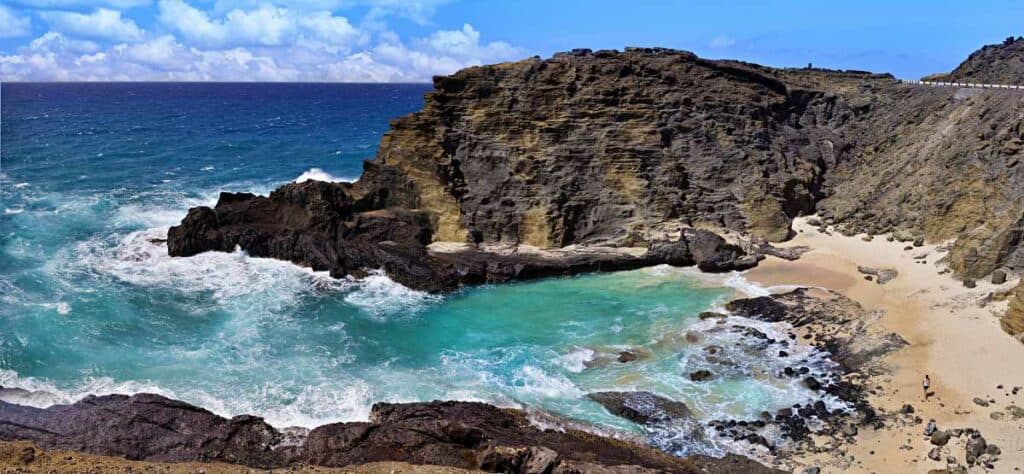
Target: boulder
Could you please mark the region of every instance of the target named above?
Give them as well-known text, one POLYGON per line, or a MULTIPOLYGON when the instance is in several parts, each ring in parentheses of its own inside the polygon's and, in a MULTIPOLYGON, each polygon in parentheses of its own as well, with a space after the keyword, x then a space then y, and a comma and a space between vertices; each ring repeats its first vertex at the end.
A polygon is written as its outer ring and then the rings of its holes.
POLYGON ((611 413, 639 424, 650 424, 675 420, 691 419, 694 413, 684 403, 671 400, 649 392, 637 391, 639 392, 596 392, 588 394, 588 398, 603 406, 611 413))
POLYGON ((949 442, 951 435, 944 430, 936 430, 931 434, 930 439, 931 444, 938 446, 945 446, 949 442))
POLYGON ((698 382, 702 382, 710 380, 715 376, 711 371, 702 369, 689 373, 690 380, 698 382))
POLYGON ((1006 271, 1001 269, 997 269, 992 272, 991 277, 991 282, 998 285, 1005 283, 1006 279, 1007 279, 1007 275, 1006 271))
POLYGON ((894 279, 900 274, 896 269, 890 268, 879 268, 863 266, 858 266, 857 268, 860 273, 867 275, 876 277, 877 284, 885 284, 894 279))
POLYGON ((966 460, 968 464, 973 464, 977 461, 978 457, 985 453, 987 446, 986 440, 978 433, 974 432, 968 439, 965 445, 965 450, 966 460))

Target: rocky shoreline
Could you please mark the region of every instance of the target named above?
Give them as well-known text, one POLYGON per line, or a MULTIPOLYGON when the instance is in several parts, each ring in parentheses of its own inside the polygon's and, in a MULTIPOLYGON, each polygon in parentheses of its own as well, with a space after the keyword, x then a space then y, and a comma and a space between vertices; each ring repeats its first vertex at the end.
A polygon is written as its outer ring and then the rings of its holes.
MULTIPOLYGON (((1005 91, 910 88, 883 74, 809 69, 774 69, 733 61, 709 61, 681 51, 642 47, 621 52, 580 50, 508 64, 470 68, 436 80, 423 111, 395 120, 358 183, 290 183, 265 196, 223 192, 215 207, 197 207, 167 233, 168 254, 182 258, 208 251, 234 251, 285 260, 339 277, 361 277, 378 268, 403 286, 440 293, 468 285, 669 264, 716 272, 752 268, 765 254, 797 259, 800 249, 777 249, 764 242, 791 239, 793 219, 805 213, 822 215, 821 229, 923 243, 952 240, 946 263, 965 284, 998 271, 1014 273, 1024 269, 1024 114, 1024 100, 1005 91)), ((703 314, 710 324, 744 332, 747 343, 786 359, 790 344, 808 343, 833 365, 823 368, 798 359, 782 373, 821 397, 751 419, 695 420, 684 402, 645 392, 601 392, 588 395, 614 414, 644 427, 648 446, 568 428, 539 429, 525 412, 478 403, 446 401, 375 405, 369 421, 326 425, 310 430, 280 430, 251 415, 225 419, 203 409, 155 395, 89 397, 74 404, 41 409, 0 402, 0 441, 29 441, 46 450, 67 450, 146 461, 223 462, 265 469, 304 465, 339 467, 386 461, 498 472, 778 472, 746 457, 670 456, 677 441, 660 435, 686 433, 683 442, 714 438, 743 444, 760 460, 789 470, 818 455, 847 468, 857 460, 845 454, 861 433, 898 427, 919 430, 935 448, 926 457, 940 460, 949 441, 962 436, 967 464, 992 467, 1000 455, 977 430, 927 424, 909 403, 889 411, 869 403, 889 371, 880 358, 908 345, 901 335, 878 328, 873 313, 834 291, 802 288, 787 293, 732 301, 729 315, 703 314), (737 318, 790 325, 788 340, 778 340, 729 320, 737 318)), ((971 58, 961 72, 975 78, 988 57, 1018 56, 1024 39, 1010 40, 971 58)), ((1002 320, 1006 332, 1021 334, 1022 290, 1018 287, 1002 320)), ((710 345, 703 355, 706 366, 688 376, 704 381, 729 363, 710 345)), ((860 272, 892 287, 896 273, 865 266, 860 272)))
POLYGON ((542 430, 533 426, 524 412, 473 402, 438 402, 374 405, 369 422, 334 423, 313 429, 275 429, 257 417, 242 415, 227 420, 192 405, 151 394, 91 396, 73 404, 40 409, 0 402, 0 441, 30 441, 45 450, 63 450, 155 462, 218 462, 267 469, 301 466, 345 467, 385 461, 497 472, 618 472, 623 473, 672 472, 683 473, 776 472, 753 461, 732 454, 720 459, 700 456, 681 459, 630 442, 607 438, 576 430, 542 430))
POLYGON ((245 193, 222 193, 215 208, 202 207, 191 209, 181 224, 170 228, 166 243, 171 256, 185 257, 206 251, 230 251, 239 248, 256 257, 270 257, 285 260, 339 277, 348 276, 363 277, 372 269, 382 269, 392 280, 414 289, 435 292, 452 291, 463 285, 491 283, 600 271, 628 270, 661 264, 677 266, 696 266, 704 271, 717 272, 746 269, 754 266, 762 255, 749 253, 712 232, 700 229, 685 230, 675 240, 654 242, 638 252, 628 248, 582 246, 573 248, 527 250, 526 246, 505 246, 476 243, 437 247, 429 215, 422 211, 399 208, 374 208, 373 202, 353 198, 350 184, 307 181, 285 185, 266 197, 245 193))
POLYGON ((824 397, 833 399, 843 406, 830 411, 822 401, 787 408, 755 420, 699 420, 684 403, 647 392, 600 392, 587 395, 613 414, 642 426, 648 435, 646 443, 597 435, 577 429, 573 423, 562 423, 560 429, 539 429, 526 412, 473 402, 377 403, 368 422, 336 423, 309 430, 298 428, 278 429, 251 415, 226 419, 192 405, 151 394, 90 396, 74 404, 35 408, 0 401, 0 441, 30 441, 44 450, 65 450, 154 462, 221 462, 260 468, 279 468, 298 465, 339 467, 386 461, 498 472, 776 472, 758 462, 732 453, 720 458, 702 455, 671 457, 680 442, 689 446, 719 440, 746 443, 750 453, 764 452, 760 459, 783 468, 811 434, 835 436, 839 443, 852 427, 882 428, 882 417, 863 399, 867 369, 882 371, 877 358, 905 344, 897 335, 873 332, 866 323, 867 313, 853 302, 837 294, 817 290, 800 289, 771 296, 736 300, 727 305, 732 315, 709 313, 701 317, 725 328, 726 318, 733 317, 793 325, 789 341, 760 341, 762 351, 809 342, 824 356, 835 354, 836 371, 810 372, 807 359, 795 361, 784 371, 824 397))

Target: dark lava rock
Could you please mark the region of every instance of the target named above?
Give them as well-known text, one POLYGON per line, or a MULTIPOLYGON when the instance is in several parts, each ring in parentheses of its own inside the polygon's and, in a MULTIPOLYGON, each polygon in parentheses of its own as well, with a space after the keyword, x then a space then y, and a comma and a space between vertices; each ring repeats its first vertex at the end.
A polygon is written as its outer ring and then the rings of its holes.
POLYGON ((905 414, 911 414, 915 412, 915 411, 914 407, 910 404, 904 404, 901 408, 900 413, 905 414))
MULTIPOLYGON (((261 468, 285 467, 297 463, 330 467, 351 466, 380 461, 393 461, 505 472, 622 472, 649 473, 660 472, 778 472, 736 455, 721 459, 698 456, 682 459, 645 447, 570 429, 560 430, 539 430, 521 411, 468 402, 439 402, 374 405, 369 422, 335 423, 310 430, 299 443, 284 442, 282 434, 259 418, 245 415, 226 420, 200 408, 156 395, 131 395, 90 396, 76 403, 41 409, 0 402, 0 441, 30 440, 42 449, 69 450, 148 461, 193 462, 219 461, 261 468)), ((683 404, 659 402, 660 410, 675 415, 690 416, 683 404)))
POLYGON ((432 292, 451 291, 462 285, 519 280, 596 271, 624 270, 665 263, 681 266, 696 265, 706 271, 727 271, 745 269, 756 265, 758 259, 707 230, 689 230, 675 242, 654 243, 646 254, 638 255, 607 248, 589 248, 553 253, 487 251, 470 245, 454 250, 429 251, 427 247, 435 238, 435 224, 428 212, 397 207, 384 207, 379 194, 364 195, 350 184, 307 181, 284 185, 266 197, 245 193, 222 193, 215 208, 201 207, 191 209, 181 224, 168 229, 167 247, 170 256, 185 257, 208 251, 232 251, 237 247, 254 256, 282 259, 339 277, 347 275, 362 276, 369 270, 380 269, 396 281, 412 288, 432 292))
POLYGON ((803 381, 805 386, 811 390, 817 391, 821 389, 822 385, 818 380, 813 377, 806 377, 803 381))
POLYGON ((634 361, 638 358, 636 354, 630 351, 621 351, 617 357, 617 361, 621 363, 626 363, 634 361))
POLYGON ((699 313, 698 317, 700 320, 715 319, 726 319, 727 315, 721 313, 706 311, 699 313))
POLYGON ((689 373, 689 378, 693 381, 701 382, 710 380, 715 376, 711 371, 702 369, 689 373))
POLYGON ((649 424, 671 420, 684 419, 689 419, 693 417, 691 410, 683 403, 668 399, 649 392, 597 392, 588 394, 587 397, 603 406, 611 413, 639 424, 649 424))
POLYGON ((282 438, 279 432, 259 418, 245 415, 227 419, 185 403, 150 394, 141 394, 129 397, 122 395, 90 396, 72 405, 58 405, 45 409, 16 405, 0 401, 0 439, 7 441, 28 440, 45 449, 65 449, 137 460, 177 462, 190 461, 220 461, 258 467, 280 466, 282 455, 271 450, 282 438))
POLYGON ((978 457, 985 453, 987 446, 986 440, 978 433, 974 432, 968 439, 965 446, 966 461, 970 464, 974 464, 977 460, 978 457))
POLYGON ((938 446, 945 446, 949 442, 950 438, 950 434, 943 430, 935 430, 931 435, 930 440, 931 444, 938 446))
POLYGON ((832 358, 847 372, 856 371, 876 360, 881 356, 907 345, 906 341, 896 333, 885 333, 876 328, 856 323, 865 320, 868 313, 857 303, 837 293, 830 292, 827 297, 817 297, 804 287, 790 292, 752 298, 737 299, 727 303, 726 308, 735 315, 768 322, 787 322, 798 328, 806 327, 811 330, 806 335, 815 334, 813 344, 831 353, 832 358))

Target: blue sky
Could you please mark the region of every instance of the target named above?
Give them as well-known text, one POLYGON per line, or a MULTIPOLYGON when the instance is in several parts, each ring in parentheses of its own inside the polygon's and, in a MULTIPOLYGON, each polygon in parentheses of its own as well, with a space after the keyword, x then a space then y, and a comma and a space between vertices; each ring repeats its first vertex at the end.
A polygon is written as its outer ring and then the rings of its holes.
POLYGON ((1024 0, 939 1, 806 1, 802 0, 670 1, 611 1, 349 0, 5 0, 0 3, 0 80, 158 80, 421 81, 471 65, 517 59, 580 47, 620 49, 625 46, 662 46, 690 50, 704 57, 739 59, 774 66, 802 66, 811 61, 817 66, 891 72, 906 79, 951 69, 979 46, 1024 34, 1024 0))

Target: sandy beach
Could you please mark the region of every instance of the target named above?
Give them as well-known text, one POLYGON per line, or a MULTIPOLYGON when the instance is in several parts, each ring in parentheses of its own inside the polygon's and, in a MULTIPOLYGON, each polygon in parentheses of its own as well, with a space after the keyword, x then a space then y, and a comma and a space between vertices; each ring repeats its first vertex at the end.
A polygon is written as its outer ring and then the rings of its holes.
POLYGON ((997 286, 982 280, 972 290, 945 271, 943 242, 913 248, 909 242, 889 241, 882 235, 865 242, 864 235, 848 237, 832 231, 826 234, 807 224, 807 219, 798 219, 794 224, 797 236, 782 247, 806 246, 812 249, 794 262, 771 257, 747 273, 748 279, 763 285, 802 285, 826 287, 847 295, 868 309, 881 312, 878 324, 901 335, 911 344, 883 359, 890 372, 872 377, 877 392, 869 399, 874 406, 895 413, 905 404, 913 405, 914 414, 902 416, 883 430, 863 429, 846 453, 832 453, 831 459, 809 458, 806 465, 821 465, 823 472, 926 472, 947 467, 947 456, 954 456, 957 463, 965 465, 965 436, 955 437, 943 448, 938 462, 926 456, 933 447, 923 432, 926 425, 913 423, 913 416, 935 420, 939 429, 973 428, 979 430, 989 444, 996 444, 1002 452, 992 471, 973 466, 969 472, 1020 472, 1024 467, 1024 419, 1019 407, 1024 407, 1024 388, 1013 393, 1014 387, 1024 387, 1024 344, 1000 330, 998 317, 1006 311, 1006 301, 981 302, 988 296, 1014 287, 1016 279, 997 286), (883 285, 865 279, 858 266, 896 269, 900 275, 883 285), (930 375, 932 396, 925 402, 921 383, 925 374, 930 375), (982 400, 989 406, 980 406, 974 399, 982 400))

